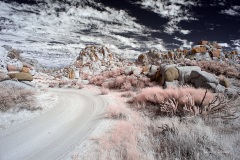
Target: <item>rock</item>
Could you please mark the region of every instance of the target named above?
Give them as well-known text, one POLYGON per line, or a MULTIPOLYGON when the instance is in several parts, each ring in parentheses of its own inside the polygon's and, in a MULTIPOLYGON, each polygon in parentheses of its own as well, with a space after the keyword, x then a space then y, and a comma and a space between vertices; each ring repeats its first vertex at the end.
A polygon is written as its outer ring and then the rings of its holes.
POLYGON ((214 90, 215 90, 216 87, 219 82, 219 81, 213 74, 203 71, 197 71, 193 70, 190 75, 190 77, 189 75, 190 81, 195 87, 200 88, 210 88, 214 90))
POLYGON ((193 70, 190 75, 190 79, 192 80, 193 79, 197 79, 201 80, 205 82, 208 82, 218 84, 219 82, 219 80, 212 74, 205 71, 199 71, 193 70))
POLYGON ((177 87, 179 86, 179 82, 176 80, 175 80, 171 82, 166 81, 164 87, 164 88, 177 87))
POLYGON ((33 77, 36 73, 36 71, 34 70, 30 70, 29 72, 33 77))
POLYGON ((124 71, 125 74, 129 75, 132 71, 132 66, 125 66, 124 71))
POLYGON ((207 50, 206 46, 198 45, 199 46, 195 46, 192 50, 191 52, 194 54, 197 53, 206 53, 207 51, 207 50))
POLYGON ((141 64, 148 64, 148 56, 145 54, 140 54, 138 57, 137 62, 141 64))
POLYGON ((177 67, 173 67, 169 68, 165 71, 164 76, 164 80, 167 81, 172 82, 173 80, 177 80, 179 78, 179 74, 177 69, 175 68, 177 67))
POLYGON ((20 72, 22 73, 10 73, 9 75, 11 79, 17 79, 19 81, 32 81, 33 80, 33 76, 31 74, 27 73, 26 73, 20 72))
POLYGON ((209 53, 207 52, 205 53, 195 53, 195 60, 199 61, 204 60, 211 60, 211 57, 209 53))
POLYGON ((75 70, 77 71, 74 71, 75 77, 75 79, 78 79, 80 77, 79 70, 75 70))
POLYGON ((218 84, 215 89, 215 92, 218 93, 224 93, 226 88, 220 84, 218 84))
POLYGON ((9 64, 7 65, 7 69, 9 72, 14 71, 18 71, 18 68, 16 66, 9 64))
POLYGON ((18 71, 21 71, 23 67, 23 66, 22 62, 21 62, 17 60, 16 61, 14 60, 9 60, 7 63, 7 65, 12 65, 16 67, 18 71))
POLYGON ((137 76, 141 74, 141 71, 139 69, 135 69, 133 72, 134 75, 137 76))
POLYGON ((225 93, 225 95, 229 97, 233 97, 234 95, 239 94, 239 91, 235 90, 237 89, 231 88, 226 88, 225 93))
POLYGON ((202 40, 199 42, 198 41, 198 45, 207 45, 208 43, 208 41, 202 40))
POLYGON ((10 78, 5 71, 1 70, 0 71, 0 82, 3 81, 11 79, 10 78))
POLYGON ((22 63, 24 68, 25 67, 26 67, 32 70, 35 68, 31 65, 25 62, 22 63))
POLYGON ((179 80, 181 84, 189 83, 191 78, 190 79, 190 75, 193 70, 197 71, 201 71, 201 68, 197 66, 184 66, 182 67, 175 67, 178 69, 179 75, 179 79, 177 80, 179 80))
POLYGON ((90 83, 89 82, 88 80, 82 80, 82 84, 86 85, 90 83))
POLYGON ((221 51, 217 49, 213 49, 215 50, 210 51, 210 53, 212 56, 213 57, 220 58, 220 55, 221 51))
POLYGON ((150 70, 151 73, 156 73, 159 67, 155 65, 151 65, 150 70))
POLYGON ((30 69, 26 67, 23 67, 22 70, 22 72, 26 73, 30 73, 30 69))
POLYGON ((7 55, 10 59, 15 59, 19 60, 20 59, 20 55, 21 51, 19 50, 13 49, 9 51, 7 55))

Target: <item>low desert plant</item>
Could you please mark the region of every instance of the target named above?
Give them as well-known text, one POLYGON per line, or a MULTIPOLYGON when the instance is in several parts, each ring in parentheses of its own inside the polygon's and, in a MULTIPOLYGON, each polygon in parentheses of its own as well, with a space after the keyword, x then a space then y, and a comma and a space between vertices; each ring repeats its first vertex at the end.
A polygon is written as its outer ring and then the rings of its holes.
POLYGON ((149 78, 145 77, 139 77, 132 74, 133 75, 128 75, 124 73, 124 72, 121 68, 110 71, 106 71, 99 75, 95 76, 90 79, 90 83, 93 84, 104 87, 104 88, 115 89, 119 89, 123 91, 136 90, 138 90, 147 87, 153 86, 153 84, 151 83, 149 78))
POLYGON ((134 103, 138 108, 146 109, 148 110, 152 110, 152 112, 156 114, 172 116, 175 115, 181 116, 188 115, 197 115, 202 114, 201 109, 208 105, 213 99, 214 97, 213 93, 210 92, 203 89, 197 89, 192 87, 186 86, 187 87, 171 88, 163 89, 159 87, 153 87, 144 89, 134 97, 132 99, 130 102, 134 103))
POLYGON ((137 133, 136 129, 133 124, 123 120, 122 120, 115 122, 114 126, 109 133, 106 134, 109 136, 105 136, 101 138, 99 142, 100 148, 100 154, 98 158, 99 159, 121 159, 132 160, 139 159, 142 153, 138 150, 137 145, 138 144, 137 137, 137 133))
POLYGON ((127 115, 127 108, 124 106, 118 105, 120 106, 113 105, 109 105, 107 109, 107 113, 106 114, 107 118, 114 119, 126 119, 127 115))
POLYGON ((227 62, 211 61, 199 61, 195 63, 193 63, 189 61, 187 61, 189 65, 196 65, 200 67, 203 70, 213 73, 217 75, 223 75, 227 77, 236 78, 240 78, 240 74, 238 68, 233 64, 231 64, 227 62))
POLYGON ((102 95, 106 95, 109 94, 109 89, 107 88, 101 88, 101 93, 102 95))
POLYGON ((151 145, 154 152, 154 159, 191 159, 195 160, 200 159, 223 159, 227 157, 231 159, 234 155, 226 154, 228 146, 229 148, 231 143, 226 143, 229 137, 227 136, 223 138, 220 134, 215 131, 210 127, 205 125, 201 119, 197 119, 193 122, 182 122, 176 118, 163 118, 152 121, 148 128, 148 140, 151 145))
POLYGON ((35 102, 34 92, 33 91, 22 87, 18 87, 14 85, 6 84, 0 84, 1 95, 0 96, 0 110, 2 111, 6 111, 10 109, 17 109, 21 108, 30 110, 34 110, 35 109, 33 106, 35 102))

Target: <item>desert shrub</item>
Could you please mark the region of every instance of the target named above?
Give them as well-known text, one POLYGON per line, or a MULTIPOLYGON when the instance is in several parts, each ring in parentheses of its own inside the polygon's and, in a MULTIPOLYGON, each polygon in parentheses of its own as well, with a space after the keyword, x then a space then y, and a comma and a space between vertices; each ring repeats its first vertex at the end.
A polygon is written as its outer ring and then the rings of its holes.
POLYGON ((196 119, 192 122, 188 121, 189 122, 182 122, 176 118, 163 118, 152 121, 148 126, 148 146, 152 146, 149 148, 154 151, 154 159, 190 159, 194 160, 203 159, 230 159, 234 156, 226 153, 229 148, 233 142, 227 143, 229 136, 225 135, 223 139, 222 135, 215 131, 210 126, 206 126, 201 119, 196 119))
POLYGON ((123 91, 136 90, 138 90, 147 87, 153 86, 153 84, 151 83, 149 78, 145 77, 139 77, 132 74, 133 75, 128 75, 124 73, 123 69, 119 68, 112 71, 106 71, 99 75, 95 76, 90 79, 90 83, 93 84, 104 87, 104 88, 115 89, 119 89, 123 91))
POLYGON ((107 88, 101 88, 101 93, 102 95, 106 95, 109 94, 109 89, 107 88))
POLYGON ((98 158, 99 159, 118 159, 131 160, 140 159, 141 153, 138 149, 137 144, 138 144, 137 137, 137 133, 136 129, 133 124, 128 122, 124 120, 120 120, 115 123, 113 128, 106 134, 109 136, 105 136, 101 138, 99 142, 100 148, 100 154, 98 158))
POLYGON ((109 105, 107 109, 107 113, 106 114, 107 118, 116 119, 125 119, 127 116, 127 108, 124 106, 118 105, 120 106, 113 105, 109 105))
POLYGON ((190 65, 194 66, 196 65, 200 67, 203 70, 213 73, 217 75, 224 75, 228 77, 235 78, 240 78, 240 74, 238 68, 233 64, 231 64, 227 62, 210 61, 199 61, 195 63, 196 62, 187 61, 189 66, 190 65))
POLYGON ((196 115, 203 114, 203 112, 204 108, 211 103, 215 95, 209 91, 206 92, 206 90, 198 88, 198 89, 191 87, 187 86, 185 87, 176 88, 171 88, 163 89, 159 87, 153 87, 144 89, 134 97, 132 99, 130 102, 134 103, 138 108, 143 109, 151 110, 156 114, 172 116, 175 115, 181 116, 186 115, 196 115))
POLYGON ((129 97, 127 98, 132 97, 135 95, 133 92, 126 92, 122 94, 121 93, 121 97, 129 97))
POLYGON ((17 109, 21 108, 29 110, 33 110, 37 108, 34 108, 35 99, 33 91, 22 87, 18 87, 14 85, 0 84, 0 92, 1 90, 0 99, 0 110, 2 111, 6 111, 10 109, 17 109))
POLYGON ((211 92, 207 90, 199 88, 198 89, 188 86, 183 87, 179 87, 163 89, 159 87, 155 87, 149 88, 144 89, 128 102, 134 103, 136 108, 142 110, 146 110, 150 113, 155 115, 166 116, 178 116, 182 117, 189 116, 201 116, 204 118, 209 117, 218 118, 222 118, 231 119, 236 118, 236 110, 234 109, 234 105, 230 105, 237 97, 233 97, 230 101, 222 94, 215 95, 211 92))

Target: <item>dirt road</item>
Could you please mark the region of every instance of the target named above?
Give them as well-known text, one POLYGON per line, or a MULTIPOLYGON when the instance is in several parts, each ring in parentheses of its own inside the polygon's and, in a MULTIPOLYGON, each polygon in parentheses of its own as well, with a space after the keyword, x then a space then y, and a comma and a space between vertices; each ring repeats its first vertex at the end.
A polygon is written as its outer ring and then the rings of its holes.
POLYGON ((58 95, 59 102, 53 108, 42 115, 18 125, 12 126, 6 130, 0 131, 0 160, 33 160, 33 159, 37 160, 46 159, 46 160, 61 159, 75 146, 83 141, 99 123, 105 111, 105 107, 107 106, 108 102, 100 95, 90 93, 85 89, 81 90, 65 89, 51 89, 50 91, 57 95, 58 95))

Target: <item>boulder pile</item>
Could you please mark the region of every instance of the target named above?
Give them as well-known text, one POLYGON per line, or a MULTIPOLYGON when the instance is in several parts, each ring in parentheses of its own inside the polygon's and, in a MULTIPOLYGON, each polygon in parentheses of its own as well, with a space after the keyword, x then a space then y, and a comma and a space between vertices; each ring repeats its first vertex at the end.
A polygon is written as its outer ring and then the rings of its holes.
POLYGON ((223 60, 228 60, 239 61, 238 53, 237 51, 223 52, 223 49, 221 45, 220 45, 216 42, 211 42, 203 40, 199 42, 198 43, 198 44, 192 47, 190 50, 178 48, 179 49, 170 50, 166 52, 154 50, 150 50, 149 52, 145 53, 143 53, 138 56, 137 63, 144 65, 155 64, 159 64, 162 62, 166 62, 166 60, 172 61, 177 60, 183 58, 200 61, 201 60, 212 60, 216 59, 223 60))
POLYGON ((6 48, 2 47, 0 47, 0 71, 6 75, 7 75, 12 79, 14 79, 20 81, 31 81, 33 80, 33 76, 35 73, 35 68, 31 65, 25 62, 23 62, 20 56, 21 51, 15 49, 11 49, 11 47, 8 51, 6 48))

